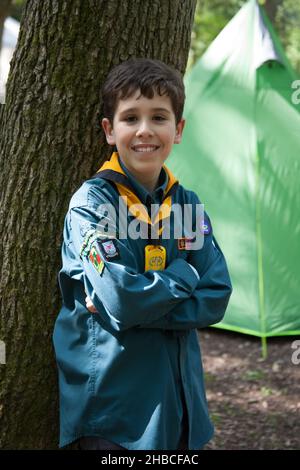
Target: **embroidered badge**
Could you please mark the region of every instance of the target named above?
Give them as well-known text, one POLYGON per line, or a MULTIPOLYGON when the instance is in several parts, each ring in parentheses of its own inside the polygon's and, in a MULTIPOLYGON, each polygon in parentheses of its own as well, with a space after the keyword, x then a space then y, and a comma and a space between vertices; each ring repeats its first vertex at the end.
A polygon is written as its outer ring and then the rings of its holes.
POLYGON ((109 240, 99 241, 99 242, 105 257, 107 260, 114 259, 118 259, 120 258, 120 254, 118 248, 114 239, 107 239, 109 240))
POLYGON ((193 242, 196 239, 194 238, 189 238, 183 237, 178 239, 178 249, 181 250, 190 250, 193 242))
POLYGON ((200 230, 202 234, 207 235, 211 233, 211 226, 210 222, 208 218, 203 218, 205 219, 201 220, 200 230))
MULTIPOLYGON (((94 230, 89 230, 87 231, 83 242, 81 247, 80 256, 81 259, 88 256, 91 250, 91 247, 95 241, 101 242, 103 239, 103 233, 98 231, 99 230, 92 229, 94 230)), ((107 239, 107 234, 104 238, 106 241, 107 239)))
POLYGON ((89 259, 93 265, 100 275, 103 273, 103 268, 104 270, 105 265, 99 253, 94 245, 91 248, 89 255, 89 259))
POLYGON ((92 243, 97 239, 97 232, 94 230, 88 230, 86 233, 83 243, 81 247, 80 256, 81 259, 88 256, 90 252, 92 243))
POLYGON ((87 233, 92 231, 94 232, 95 230, 92 225, 91 222, 82 222, 80 226, 80 233, 82 237, 85 237, 87 233))

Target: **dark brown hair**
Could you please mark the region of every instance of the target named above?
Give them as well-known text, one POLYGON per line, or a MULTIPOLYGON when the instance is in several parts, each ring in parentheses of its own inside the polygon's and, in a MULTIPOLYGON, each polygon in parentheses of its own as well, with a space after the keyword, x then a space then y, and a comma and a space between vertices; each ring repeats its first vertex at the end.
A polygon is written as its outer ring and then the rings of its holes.
POLYGON ((185 98, 184 86, 181 74, 175 69, 167 65, 163 61, 144 58, 132 58, 114 67, 109 73, 102 89, 102 95, 103 111, 104 117, 108 118, 112 125, 114 116, 119 100, 131 97, 137 90, 141 90, 141 95, 150 99, 153 98, 155 92, 161 96, 165 95, 169 96, 175 116, 176 124, 181 120, 182 116, 185 98))

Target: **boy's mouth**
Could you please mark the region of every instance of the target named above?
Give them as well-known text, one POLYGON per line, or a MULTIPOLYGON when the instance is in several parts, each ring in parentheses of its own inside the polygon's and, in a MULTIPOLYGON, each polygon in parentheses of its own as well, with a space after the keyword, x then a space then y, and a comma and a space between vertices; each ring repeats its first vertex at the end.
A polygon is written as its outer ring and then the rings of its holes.
POLYGON ((143 153, 156 151, 159 147, 160 146, 149 144, 136 144, 138 145, 134 145, 131 147, 135 152, 139 152, 143 153))

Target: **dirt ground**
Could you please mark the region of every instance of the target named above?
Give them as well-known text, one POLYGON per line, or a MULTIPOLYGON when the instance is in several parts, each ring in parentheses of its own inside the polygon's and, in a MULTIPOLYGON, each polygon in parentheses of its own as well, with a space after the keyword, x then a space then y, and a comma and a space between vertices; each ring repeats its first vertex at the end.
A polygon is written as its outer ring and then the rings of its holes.
POLYGON ((246 335, 239 334, 213 328, 209 328, 199 331, 199 335, 205 372, 207 396, 211 416, 215 426, 215 436, 204 449, 300 449, 300 364, 296 365, 292 363, 292 354, 296 352, 292 347, 293 341, 300 339, 299 337, 284 337, 272 338, 268 340, 268 359, 262 360, 260 339, 246 335))

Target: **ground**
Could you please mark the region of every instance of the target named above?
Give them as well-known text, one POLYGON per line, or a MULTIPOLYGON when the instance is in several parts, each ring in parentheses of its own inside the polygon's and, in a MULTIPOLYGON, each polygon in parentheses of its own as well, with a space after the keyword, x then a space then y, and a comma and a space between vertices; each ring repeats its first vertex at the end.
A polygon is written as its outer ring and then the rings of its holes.
MULTIPOLYGON (((297 352, 292 347, 293 341, 298 340, 300 345, 299 337, 284 337, 272 338, 268 340, 268 355, 266 359, 262 359, 260 338, 234 333, 214 328, 199 330, 199 335, 204 366, 207 396, 211 416, 215 426, 215 436, 204 449, 300 449, 300 364, 293 364, 291 356, 297 352)), ((300 359, 300 353, 295 357, 300 359)))

